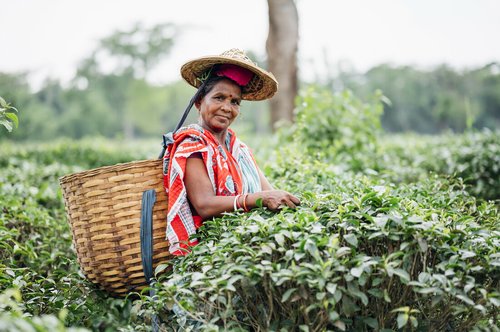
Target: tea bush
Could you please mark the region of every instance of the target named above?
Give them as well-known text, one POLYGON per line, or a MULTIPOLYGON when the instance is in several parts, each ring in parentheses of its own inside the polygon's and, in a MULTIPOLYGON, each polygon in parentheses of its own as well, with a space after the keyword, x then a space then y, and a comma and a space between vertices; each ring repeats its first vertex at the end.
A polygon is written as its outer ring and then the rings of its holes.
POLYGON ((71 244, 71 232, 66 220, 58 178, 62 176, 88 167, 88 163, 106 163, 116 161, 118 155, 124 155, 123 151, 116 153, 111 144, 105 149, 90 148, 89 143, 73 143, 65 145, 43 146, 11 146, 0 151, 0 159, 3 163, 0 173, 0 331, 63 331, 65 326, 85 326, 93 330, 115 331, 119 328, 125 330, 133 318, 130 314, 132 307, 131 302, 111 298, 86 281, 79 269, 75 252, 71 244), (80 165, 76 163, 76 156, 81 156, 80 165), (98 156, 99 159, 86 158, 87 155, 98 156))
POLYGON ((296 193, 301 197, 302 205, 295 210, 286 209, 276 214, 259 207, 248 214, 232 213, 206 222, 201 230, 202 241, 189 256, 171 260, 173 273, 163 265, 157 269, 156 296, 154 300, 144 293, 137 298, 121 299, 110 298, 85 280, 77 264, 58 184, 58 177, 80 170, 139 159, 154 158, 159 151, 159 143, 107 142, 102 140, 62 141, 52 144, 16 145, 0 142, 0 331, 59 331, 83 329, 98 331, 149 331, 153 314, 160 318, 162 330, 368 331, 498 331, 500 257, 499 248, 498 202, 487 202, 485 198, 498 199, 498 132, 483 132, 433 137, 383 135, 379 122, 383 97, 379 92, 370 103, 364 103, 348 92, 333 95, 310 88, 299 98, 297 124, 273 139, 277 145, 270 147, 252 146, 260 159, 268 162, 262 167, 275 186, 296 193))
MULTIPOLYGON (((275 148, 281 151, 282 156, 302 154, 312 163, 319 161, 342 172, 360 172, 369 175, 383 176, 392 182, 410 182, 424 179, 431 173, 463 179, 467 190, 477 197, 492 200, 500 200, 500 131, 492 131, 488 129, 481 131, 470 131, 461 135, 449 134, 438 136, 392 135, 384 136, 381 129, 380 120, 383 109, 383 102, 391 103, 378 91, 374 94, 370 103, 365 103, 358 99, 349 91, 333 94, 327 91, 309 88, 298 99, 297 122, 290 130, 283 130, 281 141, 277 142, 275 148)), ((281 162, 288 163, 285 157, 281 162)))
POLYGON ((500 298, 498 293, 500 268, 498 210, 493 204, 481 203, 463 192, 463 185, 435 177, 423 183, 397 186, 362 177, 353 179, 331 180, 330 186, 338 189, 334 192, 302 192, 302 206, 295 211, 286 210, 274 215, 261 208, 248 215, 231 215, 206 223, 203 230, 203 241, 191 254, 173 262, 175 274, 160 277, 158 300, 164 307, 179 309, 164 313, 164 319, 174 326, 189 326, 201 329, 282 330, 396 330, 405 327, 421 331, 435 330, 444 331, 495 330, 500 298))
POLYGON ((110 165, 127 162, 134 160, 155 158, 161 150, 160 140, 154 142, 148 141, 111 141, 100 138, 89 138, 78 141, 62 140, 46 143, 34 143, 0 144, 0 166, 5 167, 10 164, 25 161, 30 161, 35 164, 46 165, 50 165, 56 162, 77 166, 79 170, 90 169, 102 166, 110 165))
POLYGON ((494 132, 489 130, 485 130, 481 132, 471 132, 464 135, 453 135, 445 136, 440 140, 429 144, 427 151, 433 151, 433 156, 424 159, 422 163, 422 167, 432 171, 457 177, 463 178, 465 183, 469 185, 471 193, 479 197, 486 199, 500 199, 500 131, 494 132), (433 148, 431 144, 435 145, 433 148))
POLYGON ((379 159, 385 174, 390 176, 397 182, 417 181, 419 179, 427 177, 430 172, 450 177, 463 179, 467 191, 477 197, 492 200, 500 200, 500 131, 494 132, 486 129, 478 132, 467 132, 461 135, 449 134, 437 136, 393 135, 387 138, 382 138, 379 151, 380 155, 379 159))
MULTIPOLYGON (((466 192, 467 181, 454 172, 445 171, 438 157, 443 151, 424 143, 421 149, 406 149, 395 144, 385 144, 377 132, 378 106, 364 105, 348 93, 330 96, 309 90, 299 110, 298 121, 278 145, 279 154, 265 170, 277 186, 299 194, 303 204, 296 210, 285 210, 276 215, 261 208, 249 214, 230 214, 223 218, 206 222, 202 230, 202 242, 190 255, 173 261, 173 274, 159 275, 156 301, 148 304, 159 311, 166 325, 196 330, 304 330, 393 331, 402 329, 421 331, 498 331, 499 281, 500 270, 498 206, 478 199, 466 192)), ((476 167, 472 173, 488 178, 488 171, 476 167)), ((449 160, 466 164, 451 151, 449 160)), ((460 151, 461 146, 451 145, 450 150, 460 151)))
POLYGON ((67 313, 66 309, 60 312, 59 316, 49 315, 45 315, 33 317, 25 317, 22 302, 21 303, 22 298, 18 290, 10 289, 0 295, 0 331, 21 331, 25 332, 29 331, 46 332, 60 331, 75 332, 85 332, 90 330, 82 328, 66 328, 64 324, 65 316, 67 313))
POLYGON ((10 133, 13 129, 18 127, 18 117, 16 113, 19 111, 14 107, 8 103, 0 96, 0 125, 4 128, 10 133))
POLYGON ((383 111, 382 101, 387 101, 380 91, 374 95, 371 103, 364 103, 353 95, 349 90, 334 94, 328 91, 311 87, 299 96, 297 104, 297 121, 291 131, 292 140, 299 143, 296 147, 297 151, 302 151, 309 156, 326 160, 336 163, 346 163, 352 171, 358 171, 365 167, 367 157, 376 153, 378 137, 381 133, 380 117, 383 111))

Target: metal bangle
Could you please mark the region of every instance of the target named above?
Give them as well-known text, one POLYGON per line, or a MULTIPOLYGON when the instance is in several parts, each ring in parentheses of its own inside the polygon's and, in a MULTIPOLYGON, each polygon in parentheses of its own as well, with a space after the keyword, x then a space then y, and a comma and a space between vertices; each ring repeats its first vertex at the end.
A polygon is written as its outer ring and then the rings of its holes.
POLYGON ((241 194, 237 194, 239 195, 236 195, 233 203, 233 207, 234 211, 237 211, 238 207, 237 206, 237 202, 238 198, 242 195, 241 194))

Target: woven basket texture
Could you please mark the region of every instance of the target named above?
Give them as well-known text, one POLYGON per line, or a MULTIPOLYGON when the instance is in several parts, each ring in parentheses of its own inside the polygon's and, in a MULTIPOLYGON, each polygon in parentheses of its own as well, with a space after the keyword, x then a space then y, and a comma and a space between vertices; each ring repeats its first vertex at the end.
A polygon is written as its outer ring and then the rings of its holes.
POLYGON ((138 291, 145 287, 146 283, 142 267, 140 240, 140 223, 142 195, 145 190, 156 189, 156 202, 153 209, 153 269, 161 262, 167 262, 171 257, 168 250, 166 234, 167 196, 163 188, 162 160, 144 160, 104 167, 65 176, 60 179, 68 219, 72 229, 73 241, 77 254, 79 263, 86 277, 101 288, 116 296, 123 296, 132 291, 138 291))

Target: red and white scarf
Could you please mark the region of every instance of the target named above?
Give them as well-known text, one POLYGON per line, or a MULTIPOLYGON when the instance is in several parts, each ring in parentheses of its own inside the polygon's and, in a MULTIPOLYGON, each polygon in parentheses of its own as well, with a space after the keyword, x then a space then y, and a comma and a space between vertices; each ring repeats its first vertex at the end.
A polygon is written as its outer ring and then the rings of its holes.
POLYGON ((220 144, 213 134, 198 125, 192 125, 180 129, 174 134, 167 146, 163 161, 164 185, 168 197, 167 238, 170 243, 169 251, 174 255, 183 255, 189 252, 189 247, 196 245, 199 240, 192 237, 203 222, 200 216, 193 215, 187 196, 184 180, 187 160, 192 154, 200 153, 204 163, 215 194, 219 196, 230 196, 261 191, 260 179, 257 165, 251 152, 247 146, 238 139, 233 131, 229 129, 224 146, 220 144))

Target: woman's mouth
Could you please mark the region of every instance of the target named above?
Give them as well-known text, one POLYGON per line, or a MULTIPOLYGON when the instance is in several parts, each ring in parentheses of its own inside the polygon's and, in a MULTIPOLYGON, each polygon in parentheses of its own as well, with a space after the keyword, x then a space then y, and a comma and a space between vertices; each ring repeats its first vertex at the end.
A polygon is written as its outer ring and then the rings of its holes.
POLYGON ((225 120, 229 120, 230 118, 226 116, 221 115, 217 115, 215 116, 221 118, 225 120))

